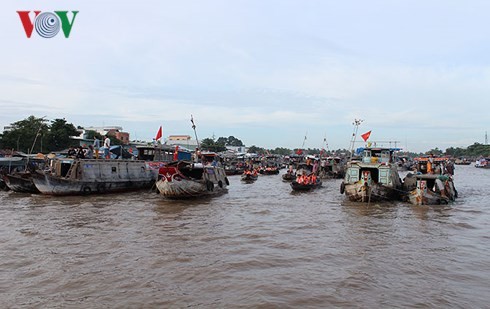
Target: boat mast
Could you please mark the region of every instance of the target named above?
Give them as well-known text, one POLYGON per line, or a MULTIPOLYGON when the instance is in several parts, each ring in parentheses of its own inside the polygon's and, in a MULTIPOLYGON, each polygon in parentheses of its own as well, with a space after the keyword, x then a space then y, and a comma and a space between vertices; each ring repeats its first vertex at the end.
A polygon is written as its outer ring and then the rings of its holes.
POLYGON ((191 119, 192 127, 194 131, 197 144, 197 148, 201 149, 200 148, 199 141, 197 135, 196 128, 193 118, 192 113, 191 115, 191 119))
POLYGON ((350 149, 350 154, 349 161, 350 161, 353 155, 353 152, 355 144, 358 131, 358 128, 364 120, 360 119, 355 119, 353 123, 352 123, 354 126, 354 131, 352 135, 350 149))
POLYGON ((25 168, 26 170, 29 164, 30 156, 32 153, 37 140, 38 136, 40 136, 40 132, 43 126, 44 117, 45 119, 48 116, 44 116, 41 118, 40 119, 40 125, 37 131, 32 145, 27 157, 25 168))
POLYGON ((302 145, 301 149, 304 149, 304 146, 307 139, 307 131, 306 131, 304 139, 302 145))
POLYGON ((323 141, 324 142, 325 150, 328 151, 329 151, 329 148, 326 136, 326 133, 325 133, 323 141))

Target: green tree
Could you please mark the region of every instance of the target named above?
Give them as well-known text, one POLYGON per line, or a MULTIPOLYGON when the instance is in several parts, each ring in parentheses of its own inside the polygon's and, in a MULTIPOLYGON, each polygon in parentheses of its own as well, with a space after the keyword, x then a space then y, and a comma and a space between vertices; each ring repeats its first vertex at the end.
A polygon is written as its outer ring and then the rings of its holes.
POLYGON ((244 146, 243 142, 233 136, 229 136, 228 138, 224 137, 219 137, 217 141, 215 142, 218 144, 226 146, 244 146))
POLYGON ((93 130, 87 130, 86 133, 86 138, 91 140, 95 137, 96 137, 100 140, 102 141, 105 138, 102 135, 97 132, 93 130))
POLYGON ((436 156, 439 156, 443 154, 443 151, 441 150, 437 147, 434 149, 432 149, 426 152, 426 155, 432 154, 436 156))
POLYGON ((252 145, 252 146, 248 148, 248 153, 266 154, 266 150, 264 148, 258 147, 254 145, 252 145))
POLYGON ((12 124, 13 128, 12 130, 6 131, 2 134, 2 147, 13 149, 27 153, 34 152, 41 152, 43 138, 47 133, 49 128, 46 123, 48 121, 43 118, 37 118, 34 116, 29 116, 28 118, 16 122, 12 124))
POLYGON ((284 155, 282 156, 290 155, 292 152, 292 150, 287 148, 284 148, 278 147, 273 150, 271 150, 271 153, 273 154, 284 155))
POLYGON ((226 150, 226 148, 223 142, 221 140, 220 143, 218 143, 211 138, 205 138, 200 142, 201 149, 209 151, 217 152, 221 152, 226 150))
POLYGON ((73 142, 70 138, 70 136, 78 136, 79 134, 76 128, 73 124, 69 123, 64 119, 56 119, 51 122, 51 124, 49 132, 46 137, 47 145, 47 151, 59 151, 67 148, 73 144, 73 142))

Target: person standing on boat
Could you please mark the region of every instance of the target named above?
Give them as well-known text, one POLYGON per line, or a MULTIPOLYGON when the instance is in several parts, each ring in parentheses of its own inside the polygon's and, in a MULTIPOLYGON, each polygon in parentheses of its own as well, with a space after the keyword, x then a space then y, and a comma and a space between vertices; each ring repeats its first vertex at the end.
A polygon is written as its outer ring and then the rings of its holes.
POLYGON ((98 159, 99 159, 100 140, 95 136, 94 137, 94 142, 93 146, 95 153, 95 158, 98 159))
POLYGON ((312 173, 316 175, 318 174, 318 170, 319 166, 318 159, 315 159, 312 170, 312 173))
POLYGON ((104 141, 104 147, 105 147, 104 151, 104 155, 105 159, 110 159, 110 140, 107 134, 106 137, 104 141))
POLYGON ((197 149, 196 147, 194 155, 194 162, 197 163, 198 163, 201 157, 201 152, 198 147, 197 149))
POLYGON ((427 174, 433 174, 434 172, 434 165, 433 167, 434 161, 434 156, 435 155, 431 154, 430 155, 427 162, 426 170, 427 174))

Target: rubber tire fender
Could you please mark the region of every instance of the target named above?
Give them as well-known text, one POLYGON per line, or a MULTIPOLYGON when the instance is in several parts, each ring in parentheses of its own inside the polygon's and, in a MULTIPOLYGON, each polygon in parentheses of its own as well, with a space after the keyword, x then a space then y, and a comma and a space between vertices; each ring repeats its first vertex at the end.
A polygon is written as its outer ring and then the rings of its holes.
POLYGON ((105 183, 99 183, 96 188, 99 193, 106 191, 106 187, 105 183))
POLYGON ((343 181, 340 186, 340 193, 343 194, 344 194, 345 190, 345 185, 343 181))
POLYGON ((92 191, 90 187, 88 186, 84 186, 82 189, 83 194, 90 194, 92 191))
POLYGON ((225 177, 225 182, 228 187, 230 185, 229 181, 227 177, 225 177))
POLYGON ((214 183, 209 180, 207 180, 206 183, 206 187, 208 191, 213 191, 214 189, 214 183))
POLYGON ((223 188, 223 183, 220 179, 218 182, 218 186, 221 188, 223 188))

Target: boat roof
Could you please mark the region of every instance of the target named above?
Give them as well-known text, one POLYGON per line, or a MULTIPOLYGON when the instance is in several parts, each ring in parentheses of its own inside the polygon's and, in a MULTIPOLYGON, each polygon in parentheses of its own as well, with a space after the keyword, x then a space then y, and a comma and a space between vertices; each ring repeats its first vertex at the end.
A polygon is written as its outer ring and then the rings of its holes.
POLYGON ((380 152, 384 150, 388 150, 391 152, 401 151, 402 149, 402 148, 384 147, 360 147, 356 149, 356 154, 360 154, 366 150, 370 150, 374 152, 380 152))
MULTIPOLYGON (((447 160, 449 158, 441 157, 433 157, 432 159, 436 162, 443 162, 447 160)), ((429 157, 418 157, 413 159, 416 161, 425 162, 429 161, 429 157)))

